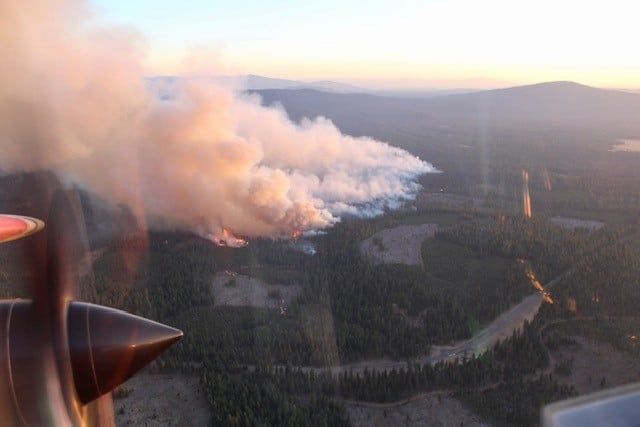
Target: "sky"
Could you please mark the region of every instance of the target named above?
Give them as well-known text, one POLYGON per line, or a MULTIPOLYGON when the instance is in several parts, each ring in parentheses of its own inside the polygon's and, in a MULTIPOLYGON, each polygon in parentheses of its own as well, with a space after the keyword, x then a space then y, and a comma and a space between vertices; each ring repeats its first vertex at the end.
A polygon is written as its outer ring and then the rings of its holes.
POLYGON ((409 86, 427 82, 456 85, 465 81, 473 85, 521 84, 555 80, 570 80, 601 87, 640 88, 640 55, 638 23, 640 19, 640 4, 627 0, 590 1, 554 0, 517 1, 513 0, 326 0, 317 2, 264 0, 90 0, 100 24, 134 26, 145 38, 149 49, 145 63, 150 74, 203 73, 226 74, 253 74, 305 80, 328 79, 356 82, 386 82, 409 86))

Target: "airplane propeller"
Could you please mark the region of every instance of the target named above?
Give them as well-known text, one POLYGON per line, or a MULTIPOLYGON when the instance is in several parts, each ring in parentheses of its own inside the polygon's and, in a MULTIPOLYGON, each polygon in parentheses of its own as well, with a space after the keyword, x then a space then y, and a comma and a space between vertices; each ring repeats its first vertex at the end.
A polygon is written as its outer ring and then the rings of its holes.
POLYGON ((184 335, 179 330, 120 310, 74 300, 77 296, 73 267, 77 249, 73 241, 77 233, 77 219, 65 191, 59 190, 54 193, 46 223, 39 219, 17 215, 0 215, 0 243, 23 239, 24 246, 26 271, 31 283, 31 299, 0 300, 0 411, 3 425, 105 426, 114 424, 110 392, 156 358, 184 335))

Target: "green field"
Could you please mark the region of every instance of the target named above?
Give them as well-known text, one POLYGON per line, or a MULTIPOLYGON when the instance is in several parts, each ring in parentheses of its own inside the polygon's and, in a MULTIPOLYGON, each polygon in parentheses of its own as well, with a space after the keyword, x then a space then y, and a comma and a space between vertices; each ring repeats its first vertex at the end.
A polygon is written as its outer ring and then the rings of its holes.
POLYGON ((423 265, 428 273, 438 278, 457 283, 466 281, 472 266, 477 257, 477 253, 473 250, 467 247, 453 243, 437 237, 424 240, 422 247, 422 251, 423 265))

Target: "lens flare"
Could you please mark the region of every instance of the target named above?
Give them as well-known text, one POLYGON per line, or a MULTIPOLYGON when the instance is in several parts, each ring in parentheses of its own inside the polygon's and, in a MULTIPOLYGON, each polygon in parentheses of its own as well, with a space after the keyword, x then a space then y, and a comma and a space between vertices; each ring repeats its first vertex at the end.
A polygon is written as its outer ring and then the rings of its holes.
POLYGON ((522 174, 522 178, 523 184, 522 188, 523 208, 523 213, 526 218, 531 218, 532 214, 531 202, 529 188, 529 175, 527 171, 523 169, 522 174))
POLYGON ((544 186, 547 191, 552 191, 552 184, 549 173, 546 167, 542 167, 542 172, 541 170, 544 186))

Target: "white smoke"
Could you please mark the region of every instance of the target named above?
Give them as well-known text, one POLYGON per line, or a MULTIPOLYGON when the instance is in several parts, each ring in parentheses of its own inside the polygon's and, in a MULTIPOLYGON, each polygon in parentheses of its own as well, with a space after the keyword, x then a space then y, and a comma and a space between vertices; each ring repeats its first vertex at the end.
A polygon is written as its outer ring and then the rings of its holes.
POLYGON ((262 107, 257 96, 237 95, 231 89, 200 82, 186 83, 168 99, 147 87, 140 60, 144 53, 140 36, 128 29, 96 29, 89 26, 84 2, 69 0, 0 1, 0 168, 9 171, 48 168, 114 202, 130 204, 140 214, 163 218, 172 225, 188 228, 204 235, 221 233, 224 227, 244 236, 281 236, 295 231, 317 230, 333 225, 342 214, 372 215, 414 197, 420 186, 414 181, 419 175, 436 170, 431 165, 402 150, 369 138, 353 138, 342 134, 330 121, 321 118, 294 124, 281 109, 262 107))

